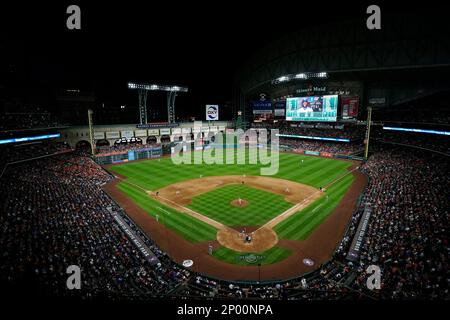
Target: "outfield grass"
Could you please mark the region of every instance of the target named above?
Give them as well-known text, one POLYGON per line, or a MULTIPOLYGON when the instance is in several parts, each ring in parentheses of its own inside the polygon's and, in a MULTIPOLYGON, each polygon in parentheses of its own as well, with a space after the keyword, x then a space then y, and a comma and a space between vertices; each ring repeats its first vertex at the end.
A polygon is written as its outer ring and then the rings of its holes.
POLYGON ((274 230, 280 238, 292 240, 305 240, 317 226, 321 224, 325 219, 333 210, 341 200, 352 183, 353 179, 353 175, 348 175, 338 181, 327 190, 325 195, 299 212, 283 221, 274 228, 274 230))
POLYGON ((150 197, 142 190, 126 183, 120 183, 117 187, 140 207, 153 217, 158 216, 158 221, 179 234, 187 240, 191 242, 199 242, 211 240, 215 240, 216 238, 217 229, 205 223, 186 214, 177 211, 169 207, 164 206, 150 197))
POLYGON ((221 247, 220 249, 214 250, 213 255, 216 259, 232 264, 247 266, 254 266, 260 263, 263 265, 267 265, 275 263, 280 261, 288 257, 292 252, 287 249, 278 247, 274 247, 264 252, 260 253, 244 253, 236 252, 225 247, 221 247), (251 262, 254 257, 258 258, 251 262))
MULTIPOLYGON (((260 176, 260 169, 264 165, 236 164, 229 165, 223 164, 214 164, 210 165, 204 164, 197 165, 191 164, 173 165, 171 158, 161 158, 152 160, 127 163, 111 167, 111 171, 116 172, 127 177, 127 180, 138 185, 147 190, 155 190, 182 181, 192 179, 196 179, 201 176, 244 175, 242 174, 260 176)), ((332 159, 307 156, 294 154, 280 153, 280 163, 278 173, 271 177, 285 179, 309 185, 317 188, 325 185, 347 172, 346 169, 352 164, 348 162, 332 159), (303 158, 303 164, 300 162, 303 158)))
POLYGON ((195 211, 200 213, 228 226, 260 226, 283 212, 294 205, 285 201, 283 196, 265 191, 253 188, 246 185, 236 184, 232 184, 208 192, 192 198, 192 202, 188 207, 195 211), (238 208, 240 207, 230 206, 230 202, 238 198, 245 199, 248 203, 247 207, 238 208))
MULTIPOLYGON (((128 178, 125 180, 140 187, 136 187, 125 182, 118 183, 118 188, 152 216, 159 215, 160 221, 189 241, 196 242, 216 239, 216 229, 186 214, 177 212, 150 198, 141 188, 145 190, 155 190, 182 181, 208 176, 235 175, 259 176, 262 165, 225 165, 215 164, 211 165, 203 164, 198 165, 192 164, 174 165, 169 157, 145 161, 133 162, 114 166, 109 169, 128 178)), ((280 196, 248 187, 241 188, 231 185, 226 187, 217 189, 194 198, 191 208, 227 225, 260 225, 292 206, 280 196), (241 192, 249 192, 244 198, 250 201, 249 206, 245 208, 237 208, 228 204, 241 192)), ((289 180, 318 188, 324 186, 347 173, 347 169, 352 163, 339 160, 284 153, 280 153, 280 164, 278 173, 272 177, 289 180)), ((340 201, 353 181, 353 175, 348 175, 327 190, 328 199, 322 197, 306 208, 290 217, 274 228, 280 238, 296 240, 304 240, 333 210, 340 201)))

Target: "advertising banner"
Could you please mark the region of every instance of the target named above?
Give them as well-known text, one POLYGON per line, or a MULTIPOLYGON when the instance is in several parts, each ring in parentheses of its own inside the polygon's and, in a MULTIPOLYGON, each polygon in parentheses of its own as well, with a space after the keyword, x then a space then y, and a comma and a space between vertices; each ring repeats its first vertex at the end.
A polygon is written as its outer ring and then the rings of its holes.
POLYGON ((173 128, 172 130, 172 134, 181 134, 182 132, 181 128, 173 128))
POLYGON ((138 137, 146 137, 147 135, 147 130, 135 130, 135 136, 138 137))
POLYGON ((343 119, 356 118, 358 114, 359 104, 359 97, 344 97, 341 99, 342 111, 342 117, 343 119))
POLYGON ((142 124, 138 124, 137 123, 136 128, 141 129, 157 128, 166 127, 166 128, 168 127, 172 128, 173 127, 178 127, 179 125, 179 123, 173 123, 162 122, 158 123, 142 124))
POLYGON ((170 135, 171 133, 171 129, 169 128, 166 128, 158 130, 160 131, 160 135, 170 135))
POLYGON ((130 139, 130 138, 134 137, 134 132, 132 131, 121 131, 121 137, 124 138, 130 139))
POLYGON ((105 137, 105 132, 94 132, 94 139, 97 140, 104 139, 105 137))
POLYGON ((315 151, 311 151, 307 150, 303 153, 307 155, 312 155, 319 156, 320 154, 320 152, 315 151))
POLYGON ((363 215, 360 220, 356 233, 354 237, 348 253, 347 258, 348 260, 355 261, 359 259, 360 251, 368 225, 372 212, 372 211, 371 207, 367 206, 364 210, 363 215))
POLYGON ((153 135, 157 136, 159 135, 159 131, 161 130, 158 129, 149 129, 148 131, 148 135, 151 136, 155 136, 153 135))
POLYGON ((320 156, 330 158, 334 157, 333 156, 333 154, 328 152, 322 152, 321 151, 320 156))
POLYGON ((274 112, 275 117, 284 117, 285 115, 285 109, 275 109, 274 112))
POLYGON ((115 132, 106 132, 106 138, 109 139, 118 139, 120 138, 120 134, 117 130, 117 132, 113 131, 115 132))
POLYGON ((206 120, 209 121, 215 121, 219 120, 219 106, 217 105, 206 105, 206 120))
POLYGON ((182 132, 183 134, 187 133, 191 133, 191 128, 182 128, 182 132))
POLYGON ((254 114, 255 112, 256 111, 260 111, 264 110, 266 112, 272 112, 272 103, 269 101, 251 101, 250 103, 252 107, 253 111, 254 114))

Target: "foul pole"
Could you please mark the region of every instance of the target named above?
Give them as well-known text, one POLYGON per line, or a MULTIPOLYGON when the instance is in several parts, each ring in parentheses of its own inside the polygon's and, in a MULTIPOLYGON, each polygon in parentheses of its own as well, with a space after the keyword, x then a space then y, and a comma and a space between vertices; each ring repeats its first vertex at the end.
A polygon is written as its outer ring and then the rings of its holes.
POLYGON ((368 107, 367 110, 368 111, 366 129, 365 150, 365 154, 364 157, 367 161, 368 157, 369 145, 370 138, 371 120, 372 111, 372 107, 368 107))
POLYGON ((88 111, 88 116, 89 132, 91 148, 91 152, 93 156, 95 155, 94 136, 93 121, 92 117, 93 113, 93 111, 94 110, 90 109, 88 111))

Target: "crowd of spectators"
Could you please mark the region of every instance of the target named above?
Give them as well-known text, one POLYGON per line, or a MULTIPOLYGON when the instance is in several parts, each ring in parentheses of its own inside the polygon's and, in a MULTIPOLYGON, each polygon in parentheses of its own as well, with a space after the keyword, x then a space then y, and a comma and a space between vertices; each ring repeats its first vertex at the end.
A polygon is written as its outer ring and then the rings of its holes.
POLYGON ((410 123, 424 123, 443 124, 448 125, 450 122, 450 110, 448 107, 448 103, 450 96, 450 91, 442 91, 406 102, 380 110, 380 112, 374 112, 372 119, 375 121, 392 121, 410 123))
POLYGON ((352 143, 336 142, 327 142, 312 140, 289 138, 280 138, 279 141, 280 146, 287 146, 294 149, 306 151, 325 152, 336 154, 348 155, 353 154, 360 152, 365 148, 362 142, 358 143, 356 142, 352 143))
POLYGON ((319 137, 336 138, 355 140, 360 140, 364 139, 365 132, 366 128, 365 126, 359 126, 354 125, 350 126, 346 126, 342 129, 324 128, 313 128, 291 127, 287 127, 279 132, 285 134, 309 136, 319 137))
POLYGON ((8 168, 1 180, 0 189, 0 281, 13 284, 26 274, 53 294, 72 295, 65 286, 67 276, 64 270, 70 265, 83 265, 83 295, 138 299, 160 296, 210 298, 318 299, 370 298, 449 298, 448 244, 449 224, 449 165, 446 156, 375 142, 371 157, 359 169, 369 177, 369 182, 353 215, 347 231, 332 260, 305 277, 283 282, 266 284, 243 284, 211 279, 178 266, 146 235, 139 229, 100 187, 112 177, 88 157, 72 153, 37 160, 8 168), (123 218, 144 241, 161 262, 158 266, 151 266, 112 218, 108 207, 120 212, 123 218), (361 259, 356 262, 347 261, 346 256, 364 209, 369 204, 373 211, 361 249, 361 259), (382 290, 369 291, 366 287, 366 266, 376 263, 382 270, 382 290))
POLYGON ((6 144, 0 147, 0 167, 3 167, 5 164, 23 160, 32 158, 45 156, 72 150, 70 146, 66 142, 61 142, 47 141, 43 140, 43 141, 34 142, 25 144, 6 144))
POLYGON ((362 169, 371 179, 365 195, 367 201, 374 209, 363 246, 359 268, 360 274, 355 285, 364 288, 365 279, 361 268, 371 264, 379 265, 382 269, 383 278, 381 294, 385 297, 400 298, 450 298, 449 286, 450 276, 448 267, 450 250, 448 238, 450 213, 448 203, 450 196, 450 169, 448 158, 434 153, 395 146, 384 145, 375 147, 375 152, 362 169))
POLYGON ((386 142, 405 144, 416 147, 428 149, 445 153, 450 155, 450 136, 419 133, 409 132, 394 132, 383 130, 381 133, 373 138, 386 142))
POLYGON ((448 174, 450 168, 447 159, 443 156, 418 150, 382 144, 376 144, 374 153, 360 169, 369 177, 369 182, 352 217, 348 229, 331 261, 306 277, 272 285, 239 285, 216 281, 199 276, 189 281, 189 285, 184 288, 184 294, 205 297, 284 299, 337 299, 350 298, 413 299, 450 299, 449 286, 450 274, 448 270, 449 254, 449 213, 448 206, 450 178, 448 174), (346 259, 350 245, 356 233, 365 206, 371 206, 373 211, 361 249, 360 261, 353 262, 346 259), (372 264, 379 266, 382 272, 381 283, 381 290, 370 291, 366 284, 368 276, 365 269, 372 264))
POLYGON ((273 129, 278 129, 280 134, 289 134, 316 137, 339 138, 357 141, 364 139, 366 127, 364 125, 348 124, 341 124, 337 125, 331 124, 311 124, 293 123, 282 120, 274 123, 256 123, 252 124, 252 128, 264 128, 268 130, 273 129))
POLYGON ((54 295, 72 295, 71 291, 66 289, 66 268, 71 265, 82 266, 82 285, 84 290, 80 290, 80 295, 115 297, 121 296, 162 295, 172 288, 185 280, 189 273, 176 267, 150 240, 146 239, 150 248, 154 249, 162 263, 155 267, 150 266, 140 252, 115 222, 107 208, 111 207, 120 210, 100 186, 111 179, 110 175, 89 158, 70 154, 65 154, 8 168, 1 180, 0 191, 1 214, 0 219, 0 279, 2 283, 13 283, 24 280, 37 284, 44 292, 54 295))

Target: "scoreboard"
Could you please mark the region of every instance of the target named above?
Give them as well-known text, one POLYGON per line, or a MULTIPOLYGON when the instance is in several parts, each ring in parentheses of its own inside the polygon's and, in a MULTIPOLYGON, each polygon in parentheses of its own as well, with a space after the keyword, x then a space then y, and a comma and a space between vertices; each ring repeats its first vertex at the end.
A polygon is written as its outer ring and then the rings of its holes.
POLYGON ((286 99, 286 121, 324 121, 335 122, 337 118, 338 102, 338 95, 326 95, 322 96, 295 97, 286 99))

